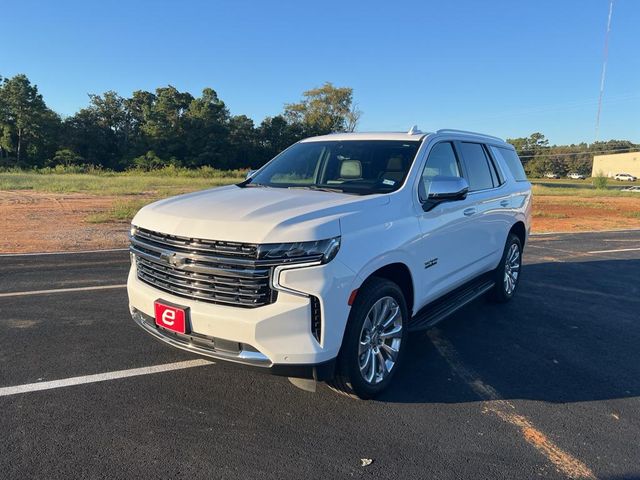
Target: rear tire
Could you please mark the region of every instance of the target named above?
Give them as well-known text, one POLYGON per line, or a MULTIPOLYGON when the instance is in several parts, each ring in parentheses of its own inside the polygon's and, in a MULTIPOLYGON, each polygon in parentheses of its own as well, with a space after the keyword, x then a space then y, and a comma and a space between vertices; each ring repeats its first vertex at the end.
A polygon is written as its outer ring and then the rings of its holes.
POLYGON ((512 233, 508 237, 502 257, 498 266, 494 272, 494 280, 495 284, 489 296, 490 300, 499 303, 505 303, 511 300, 515 294, 521 277, 522 261, 522 245, 518 236, 512 233))
POLYGON ((408 311, 403 293, 397 284, 385 279, 373 277, 360 288, 351 310, 337 364, 334 378, 327 382, 332 389, 353 398, 368 399, 373 398, 388 387, 401 363, 408 336, 408 311))

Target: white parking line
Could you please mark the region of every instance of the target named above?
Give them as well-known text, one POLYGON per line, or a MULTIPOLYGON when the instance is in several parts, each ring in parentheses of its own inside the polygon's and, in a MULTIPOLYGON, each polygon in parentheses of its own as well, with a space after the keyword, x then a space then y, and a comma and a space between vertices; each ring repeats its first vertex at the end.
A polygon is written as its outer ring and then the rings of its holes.
POLYGON ((632 229, 621 229, 599 230, 575 231, 542 232, 534 232, 530 233, 529 237, 539 236, 556 235, 564 235, 587 234, 612 233, 635 232, 640 232, 640 229, 630 228, 632 229))
POLYGON ((636 251, 640 251, 640 248, 627 248, 623 249, 618 249, 606 250, 592 251, 586 253, 592 254, 611 253, 623 252, 636 251))
POLYGON ((437 329, 433 329, 428 332, 429 337, 436 349, 449 365, 452 370, 484 401, 485 411, 494 415, 503 421, 519 429, 523 438, 538 451, 561 472, 570 479, 584 479, 595 480, 595 475, 585 464, 560 448, 528 419, 516 411, 515 405, 507 400, 503 399, 496 390, 481 379, 476 372, 465 366, 454 346, 447 340, 441 337, 437 329))
POLYGON ((108 285, 85 287, 81 287, 65 288, 57 289, 41 290, 27 291, 15 292, 1 293, 0 298, 25 296, 47 294, 74 292, 85 291, 106 290, 122 288, 126 288, 126 284, 118 284, 116 285, 108 285))
POLYGON ((6 253, 0 254, 0 257, 30 256, 60 255, 84 254, 97 253, 117 252, 122 251, 127 251, 129 248, 116 248, 114 249, 85 250, 83 251, 69 251, 47 252, 25 253, 6 253))
POLYGON ((98 382, 165 372, 170 371, 197 367, 211 365, 215 362, 201 359, 186 361, 133 369, 116 371, 92 375, 73 377, 65 379, 0 388, 0 397, 45 390, 98 382))

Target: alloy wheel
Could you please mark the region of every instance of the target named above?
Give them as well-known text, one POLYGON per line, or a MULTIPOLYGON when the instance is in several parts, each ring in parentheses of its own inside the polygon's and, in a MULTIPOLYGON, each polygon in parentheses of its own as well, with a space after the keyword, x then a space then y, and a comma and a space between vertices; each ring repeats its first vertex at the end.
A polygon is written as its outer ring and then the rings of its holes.
POLYGON ((504 285, 505 293, 510 296, 515 290, 519 274, 521 263, 521 259, 519 246, 514 242, 510 247, 505 260, 504 285))
POLYGON ((393 297, 385 296, 374 303, 367 314, 361 330, 358 351, 358 357, 360 373, 366 382, 370 384, 377 384, 384 380, 396 365, 402 339, 403 318, 401 308, 393 297))

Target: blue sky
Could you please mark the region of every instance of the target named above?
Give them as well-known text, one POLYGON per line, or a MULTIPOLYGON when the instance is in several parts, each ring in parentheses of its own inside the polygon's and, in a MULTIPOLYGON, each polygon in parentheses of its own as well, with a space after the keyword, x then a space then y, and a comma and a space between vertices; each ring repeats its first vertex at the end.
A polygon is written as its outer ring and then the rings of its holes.
MULTIPOLYGON (((256 121, 281 112, 284 103, 297 101, 303 91, 327 81, 354 88, 355 99, 363 113, 359 130, 405 130, 416 122, 424 131, 447 127, 477 130, 505 137, 523 136, 541 130, 553 143, 593 142, 608 4, 608 0, 474 0, 373 2, 238 1, 41 1, 22 0, 4 3, 0 17, 0 75, 27 74, 39 87, 50 107, 66 116, 88 104, 87 94, 114 90, 127 97, 136 89, 152 90, 168 84, 197 95, 206 85, 215 89, 234 114, 246 114, 256 121)), ((640 20, 640 0, 615 0, 600 139, 622 138, 640 142, 640 43, 636 30, 640 20)))

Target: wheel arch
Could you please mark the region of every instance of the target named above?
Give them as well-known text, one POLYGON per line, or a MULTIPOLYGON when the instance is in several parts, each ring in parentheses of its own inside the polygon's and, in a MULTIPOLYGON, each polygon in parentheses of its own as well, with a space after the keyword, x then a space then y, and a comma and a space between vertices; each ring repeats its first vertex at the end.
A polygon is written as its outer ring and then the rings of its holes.
POLYGON ((398 285, 403 292, 409 313, 410 317, 412 315, 415 295, 415 290, 413 277, 409 268, 404 262, 395 262, 381 266, 369 274, 364 280, 363 285, 371 278, 382 278, 393 282, 398 285))
POLYGON ((509 234, 515 234, 519 239, 523 248, 525 245, 527 235, 526 234, 526 228, 524 222, 520 221, 517 221, 511 228, 509 232, 509 234))

